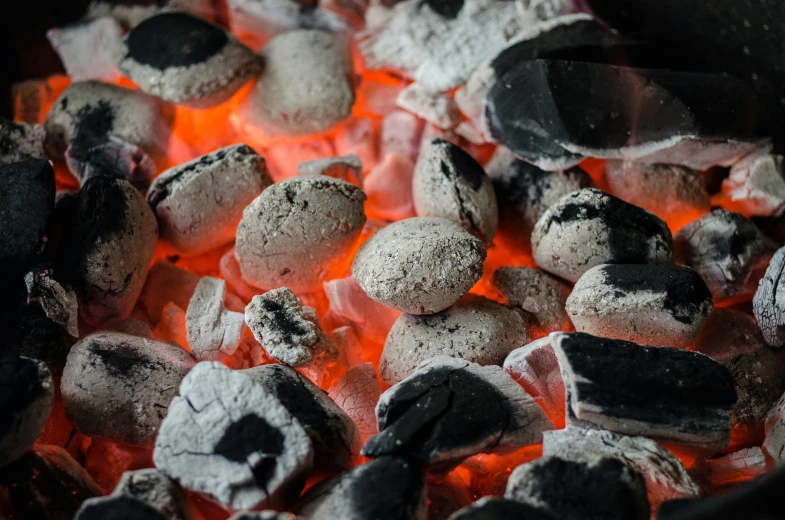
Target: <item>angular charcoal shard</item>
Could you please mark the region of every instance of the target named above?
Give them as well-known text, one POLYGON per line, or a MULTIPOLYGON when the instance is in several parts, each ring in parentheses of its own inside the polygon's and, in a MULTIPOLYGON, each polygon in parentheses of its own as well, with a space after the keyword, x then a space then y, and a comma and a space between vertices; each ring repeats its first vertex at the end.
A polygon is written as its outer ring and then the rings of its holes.
POLYGON ((542 269, 575 283, 581 275, 598 264, 656 264, 671 263, 673 256, 673 244, 671 234, 665 222, 648 212, 613 196, 593 188, 587 188, 564 196, 546 210, 537 223, 531 237, 531 241, 534 259, 542 269))
POLYGON ((144 91, 161 99, 195 108, 206 108, 215 106, 228 99, 244 84, 262 71, 261 59, 227 31, 202 19, 183 12, 171 12, 152 16, 132 29, 124 39, 118 62, 119 68, 144 91))
POLYGON ((524 267, 502 267, 493 272, 493 285, 511 305, 527 313, 531 325, 537 328, 540 334, 545 334, 557 331, 567 331, 573 328, 570 318, 565 309, 566 302, 571 290, 569 286, 544 272, 536 269, 524 267))
POLYGON ((240 345, 244 328, 244 317, 242 313, 229 311, 225 306, 224 301, 226 290, 226 282, 219 278, 205 277, 200 280, 188 305, 186 313, 186 331, 189 346, 197 360, 219 360, 226 356, 234 353, 240 345))
POLYGON ((785 297, 781 293, 785 292, 785 283, 780 284, 785 265, 785 246, 776 251, 769 264, 763 277, 760 282, 753 298, 753 311, 765 340, 771 347, 782 347, 785 343, 785 306, 785 297))
POLYGON ((396 105, 410 112, 441 129, 451 129, 457 126, 460 121, 460 114, 456 105, 451 96, 442 92, 433 92, 424 88, 418 83, 413 83, 400 92, 396 100, 396 105))
POLYGON ((193 360, 187 352, 178 346, 114 332, 96 332, 82 339, 70 351, 61 382, 61 392, 67 416, 81 432, 90 436, 108 438, 116 442, 147 447, 153 444, 169 403, 176 394, 176 388, 193 365, 193 360))
POLYGON ((43 125, 14 122, 4 118, 0 118, 0 166, 33 159, 46 159, 46 154, 44 148, 44 142, 46 133, 43 125))
POLYGON ((769 146, 762 149, 743 158, 732 166, 729 176, 722 181, 721 193, 716 196, 715 202, 749 216, 781 216, 785 208, 785 158, 781 155, 772 153, 769 146))
POLYGON ((551 420, 558 426, 563 426, 565 413, 565 388, 561 377, 560 368, 549 337, 545 337, 532 342, 511 352, 505 359, 503 369, 521 385, 528 394, 532 396, 543 409, 551 420))
POLYGON ((242 373, 233 371, 215 362, 202 362, 197 365, 180 385, 180 396, 173 400, 158 436, 153 456, 156 467, 188 489, 206 494, 224 506, 233 509, 261 508, 265 506, 284 507, 298 495, 312 466, 313 448, 306 432, 279 401, 242 373))
POLYGON ((553 425, 533 399, 510 377, 500 367, 479 365, 455 358, 439 356, 422 363, 414 373, 382 394, 376 412, 380 433, 369 440, 361 452, 366 456, 399 455, 421 460, 435 471, 449 470, 466 458, 479 453, 491 453, 533 444, 541 440, 543 431, 552 429, 553 425))
POLYGON ((65 288, 56 281, 51 270, 45 269, 34 269, 26 274, 24 278, 28 296, 27 301, 28 305, 34 302, 40 306, 48 318, 64 328, 72 337, 79 338, 77 318, 78 310, 77 297, 73 290, 65 288))
POLYGON ((501 365, 508 354, 516 348, 529 341, 528 329, 524 315, 519 311, 478 295, 467 295, 449 308, 434 314, 416 316, 403 313, 393 325, 387 337, 379 363, 380 374, 383 381, 391 385, 397 383, 412 374, 421 363, 434 356, 448 356, 483 365, 501 365))
POLYGON ((349 182, 357 186, 362 187, 363 175, 363 166, 359 157, 354 154, 343 156, 331 157, 303 162, 297 165, 298 175, 323 175, 335 178, 349 182))
POLYGON ((548 513, 555 518, 601 518, 611 520, 648 520, 650 515, 650 507, 646 492, 645 481, 639 472, 614 458, 599 457, 591 461, 572 461, 554 457, 545 457, 519 466, 509 476, 505 498, 519 501, 548 513))
POLYGON ((766 141, 766 117, 752 90, 742 81, 720 74, 703 74, 660 69, 642 69, 573 61, 534 60, 521 62, 497 79, 487 94, 486 118, 493 138, 527 160, 547 169, 560 169, 577 164, 585 157, 628 159, 652 163, 677 164, 700 170, 719 164, 728 165, 766 141), (520 92, 528 93, 523 99, 520 92))
POLYGON ((461 148, 443 139, 434 139, 425 145, 419 156, 414 172, 412 190, 415 209, 418 217, 442 217, 457 223, 486 243, 490 243, 495 235, 498 221, 498 212, 495 192, 491 180, 477 161, 461 148))
POLYGON ((329 396, 354 422, 360 434, 364 440, 378 432, 375 417, 375 408, 381 395, 381 387, 372 363, 365 363, 349 370, 337 381, 333 385, 329 391, 329 396))
POLYGON ((138 499, 126 496, 119 496, 117 497, 105 497, 86 500, 81 506, 75 515, 74 520, 110 520, 122 518, 128 520, 168 520, 170 516, 158 510, 152 506, 138 499))
POLYGON ((566 302, 566 309, 577 331, 599 336, 647 344, 686 347, 695 341, 709 318, 713 308, 712 295, 702 278, 693 270, 686 266, 667 264, 603 264, 587 270, 576 283, 566 302))
POLYGON ((448 520, 513 520, 517 519, 536 520, 554 520, 553 516, 539 509, 515 500, 491 496, 482 498, 473 504, 452 514, 448 520))
POLYGON ((730 414, 737 397, 729 370, 703 354, 666 347, 644 346, 625 341, 595 337, 584 333, 554 333, 551 337, 556 356, 559 361, 567 395, 567 423, 592 425, 629 435, 642 435, 676 443, 717 450, 727 446, 730 439, 730 414))
POLYGON ((324 481, 309 489, 300 500, 297 506, 297 512, 307 518, 326 520, 359 520, 371 518, 378 520, 426 520, 427 500, 425 475, 421 465, 400 457, 390 457, 384 456, 368 462, 324 481))

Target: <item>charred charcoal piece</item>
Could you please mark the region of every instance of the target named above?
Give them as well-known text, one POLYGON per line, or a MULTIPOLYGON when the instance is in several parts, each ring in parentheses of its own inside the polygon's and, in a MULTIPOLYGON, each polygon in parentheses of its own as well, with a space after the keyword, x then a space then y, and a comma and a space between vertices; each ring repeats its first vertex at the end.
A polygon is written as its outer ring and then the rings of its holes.
POLYGON ((192 357, 182 348, 165 343, 114 332, 97 332, 83 338, 70 351, 61 383, 61 390, 67 417, 85 435, 110 439, 116 442, 146 447, 152 446, 170 402, 176 394, 177 386, 193 365, 192 357))
POLYGON ((591 461, 577 461, 564 460, 557 457, 544 457, 535 461, 518 466, 509 477, 504 498, 516 500, 551 514, 555 518, 579 520, 589 518, 600 518, 610 520, 649 520, 650 508, 646 493, 645 482, 640 473, 615 458, 599 457, 591 461))
POLYGON ((583 333, 553 333, 552 342, 556 356, 559 361, 567 395, 567 423, 592 425, 629 435, 642 435, 676 443, 717 450, 727 446, 730 439, 730 414, 737 397, 729 370, 703 354, 666 347, 652 347, 619 340, 600 338, 583 333))
POLYGON ((496 270, 493 275, 493 283, 496 288, 508 302, 512 306, 522 310, 530 316, 530 324, 539 329, 540 333, 545 334, 557 331, 567 331, 573 328, 569 317, 565 309, 566 302, 571 290, 567 285, 540 270, 524 267, 503 267, 496 270))
POLYGON ((755 447, 743 449, 722 457, 707 460, 710 471, 712 485, 715 489, 724 486, 737 484, 741 482, 748 481, 762 476, 767 473, 766 462, 764 454, 760 447, 755 447))
POLYGON ((456 512, 447 520, 518 520, 522 519, 529 520, 556 520, 551 515, 531 506, 517 501, 504 498, 490 496, 482 498, 473 504, 456 512))
POLYGON ((33 306, 21 306, 0 312, 0 328, 3 332, 3 342, 0 351, 0 355, 11 355, 27 357, 43 361, 55 378, 59 378, 63 370, 71 343, 71 339, 61 326, 52 321, 39 309, 33 306))
POLYGON ((722 181, 721 193, 717 196, 715 202, 749 216, 781 216, 785 208, 785 159, 782 155, 772 154, 767 146, 761 150, 750 154, 732 166, 729 176, 722 181))
POLYGON ((396 100, 396 105, 410 112, 441 129, 451 129, 457 126, 460 121, 460 114, 452 97, 445 92, 434 92, 422 87, 419 83, 413 83, 400 92, 396 100))
POLYGON ((553 429, 553 425, 533 399, 509 376, 500 367, 480 365, 442 355, 422 363, 414 373, 382 394, 376 412, 380 433, 368 440, 362 451, 365 456, 401 455, 423 461, 434 471, 449 470, 467 457, 481 453, 491 453, 537 443, 542 437, 542 431, 553 429))
POLYGON ((435 139, 425 145, 421 152, 415 168, 412 187, 414 204, 417 215, 421 217, 442 217, 457 223, 486 243, 490 243, 495 235, 498 221, 498 212, 495 192, 490 179, 477 161, 459 147, 442 139, 435 139))
POLYGON ((566 309, 577 331, 604 337, 654 345, 664 345, 676 347, 687 347, 696 340, 713 310, 712 295, 702 278, 689 267, 669 264, 602 264, 594 267, 585 272, 576 283, 566 303, 566 309))
POLYGON ((204 20, 186 13, 172 12, 152 16, 132 29, 124 39, 118 62, 119 68, 145 92, 167 101, 195 108, 206 108, 218 105, 229 98, 243 85, 263 70, 260 58, 227 31, 204 20))
POLYGON ((760 282, 753 298, 753 311, 765 340, 771 347, 782 347, 785 343, 785 311, 783 304, 785 297, 778 298, 781 292, 785 291, 785 284, 779 284, 785 267, 785 247, 776 251, 769 264, 763 277, 760 282))
POLYGON ((378 520, 425 520, 427 507, 426 483, 424 473, 420 465, 399 457, 381 457, 323 481, 306 492, 298 503, 297 512, 307 518, 326 520, 360 520, 372 518, 378 520))
POLYGON ((143 196, 128 182, 107 177, 94 177, 87 182, 80 192, 77 206, 66 227, 63 239, 59 249, 59 263, 64 283, 71 285, 78 296, 80 314, 88 323, 97 324, 112 318, 124 318, 130 314, 141 292, 157 240, 157 224, 153 213, 143 196))
POLYGON ((312 466, 313 449, 306 432, 279 401, 245 375, 213 362, 201 362, 182 381, 179 397, 175 397, 163 422, 154 452, 154 465, 187 489, 206 494, 223 506, 233 509, 249 509, 269 506, 277 508, 284 507, 298 495, 312 466))
POLYGON ((467 295, 452 306, 435 314, 417 315, 402 314, 393 325, 387 337, 379 364, 380 375, 383 381, 389 385, 397 383, 412 374, 421 363, 434 356, 448 356, 483 365, 501 365, 510 352, 529 341, 528 327, 522 312, 481 296, 467 295))
POLYGON ((564 196, 546 210, 537 223, 531 237, 534 260, 542 269, 575 283, 581 275, 598 264, 657 264, 670 263, 673 257, 673 244, 671 234, 665 222, 649 212, 591 187, 564 196))
POLYGON ((413 314, 429 314, 446 309, 460 299, 481 277, 483 269, 482 264, 487 254, 481 242, 458 225, 443 218, 427 217, 417 217, 396 222, 378 231, 361 247, 354 259, 352 266, 353 276, 369 297, 389 307, 413 314))
MULTIPOLYGON (((187 514, 184 494, 175 481, 166 476, 162 471, 155 469, 144 469, 133 471, 125 471, 109 497, 116 498, 124 497, 138 500, 151 506, 173 520, 186 520, 187 514)), ((91 502, 104 499, 90 499, 91 502)))
POLYGON ((0 415, 3 419, 0 423, 0 468, 22 457, 38 438, 47 422, 53 402, 55 384, 51 374, 44 363, 27 357, 7 356, 0 356, 0 415))
POLYGON ((98 80, 113 83, 118 82, 122 76, 115 62, 115 53, 119 50, 123 34, 123 30, 118 21, 110 16, 103 16, 90 19, 80 20, 67 26, 50 29, 46 34, 48 40, 61 60, 66 72, 72 81, 98 80))
POLYGON ((318 175, 323 175, 339 179, 353 184, 362 188, 363 180, 362 172, 363 168, 362 163, 357 155, 352 154, 346 156, 332 157, 308 161, 298 164, 298 174, 307 176, 318 175))
POLYGON ((42 125, 22 123, 0 118, 0 166, 33 159, 46 159, 46 154, 44 150, 45 130, 42 125))
POLYGON ((252 285, 266 289, 286 286, 297 292, 308 292, 320 288, 324 277, 345 260, 343 256, 351 249, 359 237, 366 220, 363 206, 366 196, 359 188, 347 182, 323 176, 313 177, 300 176, 277 183, 263 191, 245 210, 237 231, 236 254, 244 279, 252 285))
POLYGON ((117 519, 130 520, 167 520, 172 518, 152 506, 142 501, 135 498, 125 496, 111 497, 111 496, 86 500, 81 506, 75 515, 74 520, 113 520, 117 519))
POLYGON ((505 358, 503 368, 511 376, 529 393, 557 426, 563 426, 565 411, 565 388, 561 377, 559 364, 552 347, 550 337, 544 337, 514 350, 505 358))
POLYGON ((674 235, 674 241, 677 254, 685 264, 696 270, 706 282, 715 298, 720 301, 732 298, 740 298, 747 299, 753 296, 766 267, 777 248, 775 243, 769 239, 748 219, 738 213, 732 213, 718 207, 696 221, 689 223, 674 235))
POLYGON ((220 360, 225 356, 233 354, 240 345, 244 327, 244 317, 242 313, 229 311, 225 306, 224 301, 226 290, 226 282, 219 278, 205 277, 200 280, 189 303, 186 313, 186 330, 189 347, 197 360, 220 360))
POLYGON ((127 180, 142 192, 146 191, 157 170, 154 160, 137 146, 126 142, 112 136, 105 137, 87 134, 80 130, 75 141, 79 146, 70 146, 66 152, 66 162, 70 170, 78 179, 82 185, 90 178, 98 176, 106 176, 127 180))
POLYGON ((785 394, 783 394, 771 409, 766 419, 765 426, 765 430, 766 436, 762 448, 768 459, 772 461, 775 466, 785 466, 785 394))
POLYGON ((365 363, 349 370, 337 381, 333 385, 329 391, 329 396, 354 422, 363 440, 378 432, 375 417, 375 407, 381 395, 381 387, 372 363, 365 363))
POLYGON ((40 306, 48 318, 64 328, 72 337, 79 338, 77 318, 78 311, 76 294, 72 290, 64 288, 54 278, 51 270, 43 269, 34 269, 26 274, 24 278, 28 296, 28 304, 35 302, 40 306))

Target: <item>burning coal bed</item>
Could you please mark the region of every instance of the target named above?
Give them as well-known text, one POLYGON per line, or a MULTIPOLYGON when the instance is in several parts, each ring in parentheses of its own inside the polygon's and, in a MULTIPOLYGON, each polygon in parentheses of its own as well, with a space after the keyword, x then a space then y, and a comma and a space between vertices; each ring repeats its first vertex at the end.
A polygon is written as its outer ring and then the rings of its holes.
POLYGON ((774 149, 766 111, 743 78, 672 68, 654 59, 646 42, 623 36, 566 0, 332 0, 124 1, 96 0, 82 21, 47 33, 68 74, 14 85, 15 121, 0 120, 0 345, 0 519, 336 520, 665 520, 784 519, 785 409, 785 161, 774 149))

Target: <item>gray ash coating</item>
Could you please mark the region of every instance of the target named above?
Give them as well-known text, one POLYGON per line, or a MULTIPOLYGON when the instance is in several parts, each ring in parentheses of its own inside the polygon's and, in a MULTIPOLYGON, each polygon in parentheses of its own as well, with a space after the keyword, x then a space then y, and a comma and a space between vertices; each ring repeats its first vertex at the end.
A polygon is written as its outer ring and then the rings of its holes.
POLYGON ((473 504, 456 512, 450 516, 448 520, 518 520, 522 519, 529 520, 554 520, 553 516, 532 506, 513 500, 493 496, 489 496, 479 500, 473 504))
POLYGON ((132 497, 122 496, 99 500, 94 502, 88 501, 82 506, 73 520, 169 520, 169 516, 159 511, 150 505, 132 497))
POLYGON ((0 361, 0 439, 7 435, 16 421, 20 418, 21 414, 25 413, 32 403, 44 395, 46 391, 43 385, 46 381, 45 373, 41 371, 39 363, 29 358, 13 356, 1 356, 0 361))
POLYGON ((17 145, 16 140, 12 138, 13 136, 20 137, 25 137, 27 133, 27 127, 23 124, 17 123, 1 118, 0 119, 0 124, 5 132, 0 134, 0 157, 7 155, 12 153, 17 145))
POLYGON ((463 178, 471 187, 475 191, 480 188, 482 180, 486 175, 484 170, 480 164, 470 155, 461 148, 441 138, 432 140, 432 144, 437 144, 447 147, 447 155, 450 162, 442 162, 441 171, 449 180, 454 172, 463 178))
POLYGON ((294 320, 290 311, 284 308, 279 302, 272 300, 261 300, 261 305, 263 309, 271 314, 271 320, 265 325, 281 336, 282 341, 287 344, 300 342, 304 336, 308 335, 311 332, 305 328, 302 323, 294 320))
POLYGON ((284 438, 280 430, 273 427, 263 418, 255 414, 249 414, 230 424, 214 448, 214 453, 236 463, 245 463, 252 454, 265 454, 254 465, 252 470, 256 483, 261 487, 265 487, 274 473, 276 465, 276 458, 284 452, 284 438))
POLYGON ((463 8, 464 4, 464 0, 419 0, 419 7, 421 8, 426 5, 445 19, 455 19, 463 8))

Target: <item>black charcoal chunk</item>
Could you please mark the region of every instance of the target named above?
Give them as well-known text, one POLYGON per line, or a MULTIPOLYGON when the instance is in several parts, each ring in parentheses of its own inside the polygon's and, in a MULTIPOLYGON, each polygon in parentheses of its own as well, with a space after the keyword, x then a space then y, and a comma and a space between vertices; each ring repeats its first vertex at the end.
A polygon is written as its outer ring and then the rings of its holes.
POLYGON ((48 269, 36 268, 26 274, 24 279, 27 290, 27 304, 35 303, 39 305, 49 319, 61 326, 73 337, 78 338, 79 334, 77 321, 78 307, 76 294, 69 288, 65 288, 54 278, 52 270, 48 269))
POLYGON ((131 497, 123 496, 116 497, 105 497, 86 500, 78 510, 74 520, 169 520, 171 517, 156 509, 152 506, 140 500, 131 497))
POLYGON ((20 306, 0 312, 0 328, 3 332, 3 342, 0 348, 0 355, 11 355, 22 356, 44 361, 55 378, 59 378, 63 370, 71 343, 71 339, 61 326, 46 317, 42 311, 34 306, 20 306))
POLYGON ((736 210, 750 216, 777 217, 781 216, 785 210, 785 156, 773 153, 770 146, 765 146, 749 154, 733 165, 728 176, 722 182, 721 191, 714 199, 715 203, 727 208, 736 210))
MULTIPOLYGON (((138 500, 152 507, 174 520, 185 520, 189 517, 184 494, 175 481, 166 476, 162 471, 155 469, 141 469, 143 470, 128 471, 124 472, 116 486, 109 496, 111 498, 129 498, 138 500)), ((90 499, 93 501, 102 499, 90 499)))
POLYGON ((369 457, 388 455, 404 456, 424 462, 434 471, 449 470, 467 457, 480 453, 492 453, 533 444, 541 440, 543 431, 553 429, 553 425, 536 402, 507 374, 498 366, 482 366, 459 359, 439 355, 422 363, 414 373, 382 394, 376 410, 377 419, 380 433, 370 438, 361 453, 369 457))
POLYGON ((554 333, 552 341, 556 356, 559 361, 567 395, 567 423, 603 428, 628 435, 641 435, 661 440, 703 448, 718 450, 727 446, 730 440, 730 414, 737 397, 729 370, 703 354, 666 347, 652 347, 619 340, 600 338, 583 333, 554 333))
POLYGON ((482 498, 473 504, 452 514, 448 520, 556 520, 556 518, 541 510, 526 504, 513 500, 492 496, 482 498))
POLYGON ((380 457, 322 482, 311 488, 300 500, 297 507, 297 513, 307 518, 326 520, 426 520, 427 500, 425 474, 420 464, 398 457, 380 457))
POLYGON ((785 297, 781 293, 785 292, 785 283, 780 284, 785 265, 785 246, 776 251, 769 264, 760 282, 753 298, 753 311, 765 340, 771 347, 782 347, 785 343, 785 297))
POLYGON ((0 117, 0 166, 33 159, 46 159, 46 154, 44 150, 45 130, 43 125, 14 122, 0 117))

